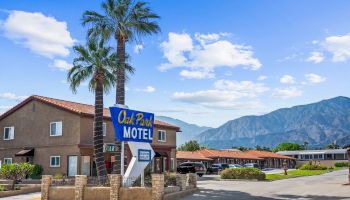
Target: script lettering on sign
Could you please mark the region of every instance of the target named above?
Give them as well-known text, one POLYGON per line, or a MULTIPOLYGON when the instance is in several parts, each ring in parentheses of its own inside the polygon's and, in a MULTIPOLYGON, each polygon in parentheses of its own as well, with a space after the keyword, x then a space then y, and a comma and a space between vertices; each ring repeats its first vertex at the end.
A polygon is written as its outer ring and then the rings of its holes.
POLYGON ((116 139, 119 141, 123 141, 144 142, 151 143, 153 139, 154 114, 122 108, 116 107, 110 107, 111 116, 115 131, 116 139))

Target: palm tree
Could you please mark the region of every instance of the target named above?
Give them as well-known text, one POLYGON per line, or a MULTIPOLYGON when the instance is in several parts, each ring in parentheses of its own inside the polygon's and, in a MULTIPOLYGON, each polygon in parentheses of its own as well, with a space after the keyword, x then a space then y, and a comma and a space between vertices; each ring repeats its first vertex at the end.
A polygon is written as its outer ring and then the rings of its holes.
MULTIPOLYGON (((121 65, 125 64, 126 55, 125 50, 125 46, 128 41, 133 41, 140 42, 141 35, 142 36, 154 34, 159 32, 160 28, 157 22, 150 20, 161 18, 151 11, 146 2, 129 0, 106 0, 101 6, 104 12, 102 15, 94 11, 85 11, 82 20, 83 25, 91 25, 88 31, 88 36, 94 38, 98 37, 108 41, 113 36, 117 44, 117 56, 121 65)), ((116 75, 117 79, 116 96, 116 103, 123 105, 125 104, 125 71, 121 66, 121 69, 116 75)))
POLYGON ((74 50, 77 54, 77 56, 73 62, 73 66, 68 73, 67 79, 73 92, 76 93, 80 84, 85 81, 89 81, 89 90, 95 92, 95 104, 94 127, 94 138, 93 142, 94 146, 94 152, 96 160, 97 172, 99 183, 101 184, 105 183, 107 176, 104 157, 103 148, 103 96, 104 92, 108 92, 115 83, 115 77, 113 73, 116 67, 116 55, 111 47, 104 47, 103 41, 99 42, 95 40, 89 40, 85 48, 83 45, 74 46, 74 50))
MULTIPOLYGON (((160 18, 157 14, 153 13, 146 3, 141 1, 127 0, 107 0, 101 4, 102 9, 104 13, 100 14, 94 11, 85 11, 83 15, 82 22, 83 25, 90 25, 88 32, 88 37, 97 38, 101 38, 104 40, 108 40, 113 37, 117 44, 117 58, 120 66, 120 70, 117 70, 115 74, 117 83, 116 84, 116 104, 125 105, 125 87, 126 75, 125 71, 126 67, 125 63, 126 57, 125 46, 128 41, 133 41, 140 42, 142 36, 158 33, 160 30, 158 23, 152 20, 160 18)), ((116 173, 120 173, 120 156, 118 151, 115 157, 114 172, 116 173)), ((120 147, 120 142, 116 144, 120 147)))

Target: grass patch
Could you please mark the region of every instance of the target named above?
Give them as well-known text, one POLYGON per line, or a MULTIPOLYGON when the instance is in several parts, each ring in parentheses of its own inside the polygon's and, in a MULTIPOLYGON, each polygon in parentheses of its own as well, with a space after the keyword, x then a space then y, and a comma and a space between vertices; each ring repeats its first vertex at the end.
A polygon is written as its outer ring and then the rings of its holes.
POLYGON ((288 175, 280 174, 266 174, 266 180, 272 180, 270 181, 277 180, 286 179, 291 178, 309 176, 319 175, 323 174, 337 170, 346 169, 343 167, 337 167, 333 169, 319 170, 299 170, 299 169, 291 171, 288 171, 288 175))

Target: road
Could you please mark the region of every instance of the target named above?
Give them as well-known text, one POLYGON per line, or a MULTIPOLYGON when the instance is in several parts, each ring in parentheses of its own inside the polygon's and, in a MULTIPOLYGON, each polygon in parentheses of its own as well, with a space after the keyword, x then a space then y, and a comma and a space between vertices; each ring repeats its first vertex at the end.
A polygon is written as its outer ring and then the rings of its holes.
POLYGON ((208 178, 204 178, 198 181, 199 192, 183 198, 182 200, 201 200, 205 199, 216 200, 271 200, 289 199, 322 200, 343 200, 347 199, 350 200, 350 185, 345 185, 347 182, 347 170, 340 170, 333 172, 316 176, 304 177, 281 180, 270 182, 239 181, 226 181, 208 180, 208 178))
POLYGON ((26 194, 14 196, 8 197, 0 198, 2 200, 39 200, 41 196, 41 193, 40 192, 36 192, 34 193, 26 194))

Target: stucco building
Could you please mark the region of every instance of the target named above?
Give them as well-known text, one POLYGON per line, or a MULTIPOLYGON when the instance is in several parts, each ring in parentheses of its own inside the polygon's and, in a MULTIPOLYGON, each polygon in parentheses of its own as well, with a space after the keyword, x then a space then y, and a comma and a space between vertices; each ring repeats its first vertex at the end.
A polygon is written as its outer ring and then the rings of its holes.
POLYGON ((256 163, 263 168, 279 168, 283 167, 283 163, 286 161, 288 167, 292 168, 296 166, 295 158, 290 157, 277 154, 272 152, 251 150, 244 152, 235 149, 225 150, 203 149, 198 151, 193 152, 187 151, 177 151, 177 158, 178 164, 184 162, 189 161, 202 162, 206 167, 210 167, 212 164, 219 163, 235 164, 239 164, 243 165, 247 163, 256 163))
MULTIPOLYGON (((3 132, 3 136, 0 140, 0 159, 2 163, 21 162, 28 162, 41 165, 44 170, 44 174, 54 174, 61 173, 69 176, 73 176, 77 174, 92 175, 96 174, 93 152, 93 128, 94 106, 74 102, 33 95, 0 116, 0 128, 3 132)), ((152 162, 152 170, 156 172, 173 171, 176 167, 176 135, 180 128, 171 124, 155 120, 154 125, 154 133, 152 146, 156 153, 156 156, 152 162)), ((104 122, 103 126, 105 159, 108 172, 113 169, 113 162, 116 149, 115 142, 114 129, 111 120, 109 109, 104 109, 104 122)), ((126 154, 125 159, 127 165, 131 159, 131 155, 126 146, 126 154)))

